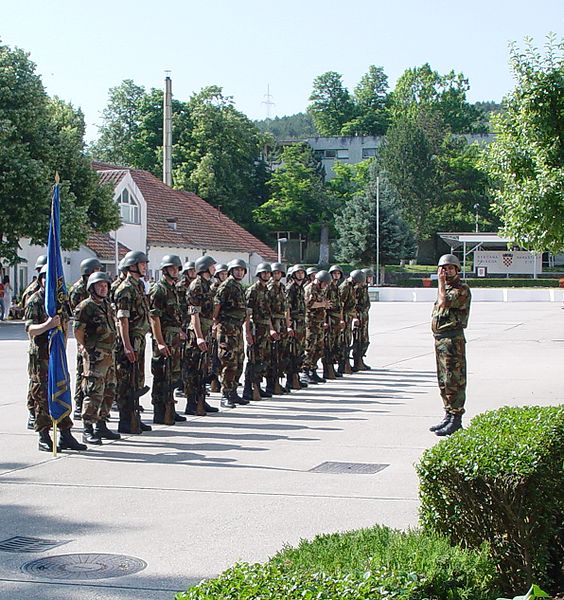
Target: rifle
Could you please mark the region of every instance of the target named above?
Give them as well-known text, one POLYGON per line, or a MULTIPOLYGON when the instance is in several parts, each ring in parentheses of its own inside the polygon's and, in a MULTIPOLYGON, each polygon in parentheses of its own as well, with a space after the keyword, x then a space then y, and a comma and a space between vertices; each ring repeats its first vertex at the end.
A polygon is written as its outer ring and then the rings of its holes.
POLYGON ((356 367, 356 363, 361 360, 363 351, 361 331, 362 325, 362 321, 359 316, 358 321, 358 326, 353 329, 353 340, 352 349, 353 359, 356 367))
POLYGON ((126 400, 126 405, 130 410, 130 433, 135 434, 141 433, 140 420, 140 411, 139 398, 145 394, 151 389, 146 385, 139 389, 137 385, 138 379, 138 364, 136 360, 135 362, 131 363, 130 372, 130 383, 126 400))
POLYGON ((169 425, 173 425, 175 421, 175 402, 173 394, 174 394, 174 383, 172 379, 172 357, 167 355, 164 359, 164 370, 163 391, 163 395, 165 407, 164 424, 169 425))
POLYGON ((290 388, 296 390, 300 390, 301 386, 299 382, 299 370, 297 352, 297 344, 295 336, 289 337, 289 361, 288 378, 290 382, 290 388))
POLYGON ((336 379, 336 375, 334 370, 333 359, 333 348, 331 330, 331 318, 329 314, 327 314, 326 319, 327 327, 327 331, 325 336, 324 351, 324 355, 322 361, 324 371, 323 376, 327 379, 331 380, 336 379))
MULTIPOLYGON (((346 328, 341 331, 340 338, 340 346, 342 362, 344 365, 344 373, 349 375, 353 373, 350 363, 350 345, 346 343, 347 339, 346 328)), ((347 322, 346 326, 347 328, 349 324, 347 322)))
POLYGON ((279 340, 273 340, 272 345, 272 350, 271 354, 272 358, 273 389, 273 394, 278 395, 282 394, 282 388, 279 381, 280 373, 279 340))
POLYGON ((196 416, 206 416, 205 404, 206 394, 206 384, 208 377, 208 353, 200 351, 196 374, 195 388, 196 402, 196 416))
POLYGON ((256 381, 256 361, 255 344, 247 345, 247 371, 246 375, 252 383, 252 401, 260 401, 261 399, 259 385, 256 381))
POLYGON ((211 344, 210 342, 211 362, 210 385, 210 392, 220 392, 219 374, 221 370, 221 367, 218 355, 218 345, 217 336, 210 332, 211 344))

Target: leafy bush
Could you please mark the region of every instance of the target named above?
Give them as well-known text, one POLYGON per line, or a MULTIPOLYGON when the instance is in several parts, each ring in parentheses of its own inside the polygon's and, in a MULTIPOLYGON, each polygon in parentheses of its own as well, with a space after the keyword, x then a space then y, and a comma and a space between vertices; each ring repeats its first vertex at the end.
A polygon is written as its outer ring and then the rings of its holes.
POLYGON ((451 546, 445 537, 432 533, 427 534, 420 531, 399 532, 379 525, 372 528, 338 534, 317 536, 313 541, 302 541, 297 548, 285 548, 264 565, 237 564, 215 579, 203 582, 176 598, 183 600, 258 598, 265 600, 284 598, 368 599, 393 598, 400 600, 421 600, 425 598, 452 600, 489 600, 497 598, 497 578, 494 565, 485 546, 474 552, 451 546))
POLYGON ((471 426, 425 452, 417 468, 420 479, 421 522, 425 530, 446 534, 453 543, 476 548, 485 541, 490 544, 492 555, 498 566, 504 591, 528 588, 534 581, 555 589, 563 561, 562 524, 564 505, 564 484, 562 476, 562 458, 564 454, 564 407, 542 407, 504 408, 483 414, 473 419, 471 426))

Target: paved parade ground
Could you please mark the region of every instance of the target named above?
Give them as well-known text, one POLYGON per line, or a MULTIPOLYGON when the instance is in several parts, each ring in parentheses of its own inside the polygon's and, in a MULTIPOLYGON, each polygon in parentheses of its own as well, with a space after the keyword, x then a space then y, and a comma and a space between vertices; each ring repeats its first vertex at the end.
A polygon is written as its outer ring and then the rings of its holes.
MULTIPOLYGON (((429 303, 373 303, 370 315, 371 346, 366 361, 374 370, 283 396, 201 418, 195 417, 174 427, 155 426, 153 432, 94 447, 83 453, 65 453, 55 458, 37 450, 37 434, 26 429, 27 342, 22 323, 0 323, 0 543, 20 535, 65 543, 42 552, 30 553, 0 551, 0 599, 169 599, 203 577, 214 576, 237 561, 264 561, 283 546, 320 533, 347 530, 379 523, 401 528, 417 525, 418 491, 414 466, 423 451, 439 441, 427 428, 443 416, 436 383, 429 303), (26 563, 55 556, 87 554, 127 555, 141 560, 136 564, 103 556, 87 562, 85 557, 68 556, 65 569, 57 571, 47 562, 35 569, 21 569, 26 563), (325 462, 379 464, 377 473, 324 473, 311 470, 325 462), (102 565, 119 570, 126 566, 144 567, 134 574, 98 579, 102 565), (82 580, 66 578, 82 568, 82 580)), ((558 404, 564 396, 564 313, 559 303, 483 303, 472 305, 467 348, 469 378, 466 422, 478 413, 505 405, 558 404)), ((68 352, 71 374, 74 380, 75 342, 70 340, 68 352)), ((144 397, 145 421, 151 420, 149 395, 144 397)), ((210 402, 217 406, 220 396, 214 393, 210 402)), ((74 430, 80 440, 80 421, 74 430)), ((109 427, 118 427, 114 416, 109 427)))

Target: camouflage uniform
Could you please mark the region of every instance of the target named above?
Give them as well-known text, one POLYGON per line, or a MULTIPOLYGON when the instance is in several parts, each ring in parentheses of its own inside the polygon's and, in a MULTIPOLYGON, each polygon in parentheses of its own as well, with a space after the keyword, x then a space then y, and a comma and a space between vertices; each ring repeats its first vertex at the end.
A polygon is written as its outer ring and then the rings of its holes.
POLYGON ((305 290, 306 322, 306 351, 304 365, 305 371, 316 371, 318 360, 323 356, 324 348, 324 326, 326 318, 326 308, 312 308, 312 305, 317 302, 321 302, 325 300, 325 290, 321 289, 320 285, 316 283, 312 283, 307 286, 305 290))
POLYGON ((188 312, 188 307, 187 296, 190 285, 195 279, 184 276, 175 284, 178 297, 179 306, 183 331, 187 331, 190 323, 190 316, 188 312))
POLYGON ((105 418, 110 412, 112 403, 115 397, 116 380, 115 359, 115 348, 117 335, 115 321, 115 314, 108 301, 104 299, 99 304, 90 297, 80 303, 75 310, 75 330, 83 330, 85 338, 83 389, 84 398, 82 416, 84 423, 95 423, 105 418))
MULTIPOLYGON (((149 307, 144 285, 142 280, 137 280, 129 273, 115 291, 114 298, 117 319, 127 318, 129 322, 129 338, 137 357, 136 366, 137 364, 135 388, 139 389, 144 386, 145 377, 144 373, 146 336, 150 328, 149 323, 149 307)), ((116 356, 117 393, 116 398, 120 412, 120 420, 129 424, 133 407, 128 404, 128 393, 131 388, 131 384, 134 366, 126 356, 123 344, 123 340, 119 339, 116 356)))
MULTIPOLYGON (((30 379, 29 394, 32 400, 36 418, 34 428, 38 432, 51 428, 52 421, 49 411, 47 398, 48 390, 49 340, 49 331, 30 338, 29 353, 29 365, 28 370, 30 379)), ((45 308, 45 296, 44 291, 41 287, 38 291, 31 295, 27 301, 24 314, 26 332, 30 326, 44 323, 48 318, 45 308)), ((73 422, 67 415, 59 423, 59 429, 63 430, 72 428, 73 422)))
POLYGON ((237 385, 243 371, 244 357, 244 348, 242 327, 246 319, 246 301, 243 286, 231 275, 218 288, 215 301, 220 307, 218 318, 217 336, 218 342, 218 354, 221 366, 221 374, 222 392, 224 396, 229 396, 236 392, 237 385))
MULTIPOLYGON (((202 335, 210 345, 214 306, 211 282, 199 274, 190 285, 188 291, 187 300, 188 314, 199 314, 200 325, 202 335)), ((185 385, 186 398, 193 397, 197 392, 197 387, 202 377, 207 378, 209 374, 200 371, 199 366, 202 353, 197 344, 196 332, 190 321, 188 333, 189 337, 187 342, 183 367, 186 371, 183 378, 185 385)), ((210 366, 208 362, 206 369, 210 366)))
POLYGON ((123 282, 126 278, 126 273, 120 272, 117 278, 111 283, 109 293, 109 300, 115 310, 115 295, 118 288, 123 282))
POLYGON ((342 308, 338 283, 333 279, 328 285, 325 291, 325 297, 332 303, 332 307, 327 310, 327 319, 328 329, 326 339, 326 348, 325 355, 327 362, 332 364, 338 362, 339 358, 341 331, 341 324, 342 308))
POLYGON ((369 337, 369 321, 370 299, 368 291, 368 287, 367 283, 357 284, 355 290, 357 315, 360 322, 359 327, 360 325, 360 355, 353 348, 353 356, 356 363, 362 363, 362 359, 366 354, 370 342, 369 337))
POLYGON ((343 332, 341 347, 340 362, 339 368, 341 371, 344 367, 344 364, 349 358, 352 341, 352 330, 351 328, 352 320, 357 317, 357 307, 355 287, 355 283, 347 279, 339 287, 339 292, 343 313, 343 318, 345 322, 345 328, 343 332))
POLYGON ((436 301, 433 309, 431 326, 435 341, 435 348, 438 383, 445 410, 449 414, 463 415, 466 395, 466 370, 465 341, 464 330, 467 326, 471 300, 470 288, 457 277, 451 282, 447 281, 445 291, 446 307, 439 308, 436 301))
MULTIPOLYGON (((287 309, 286 290, 284 284, 271 278, 267 284, 270 300, 272 326, 281 338, 276 342, 277 352, 277 357, 272 356, 268 376, 269 381, 274 382, 274 360, 278 360, 278 376, 282 377, 283 373, 286 373, 288 368, 287 354, 288 350, 288 339, 286 313, 287 309)), ((273 343, 273 352, 275 347, 273 343)))
MULTIPOLYGON (((151 369, 153 376, 152 403, 156 406, 160 404, 161 408, 167 401, 167 396, 163 387, 171 383, 173 387, 181 377, 181 336, 182 324, 178 292, 175 284, 171 284, 163 277, 158 283, 154 284, 149 293, 150 305, 150 316, 159 317, 164 342, 171 351, 171 382, 165 381, 165 358, 159 351, 156 339, 153 336, 152 345, 153 354, 151 364, 151 369)), ((168 393, 172 393, 171 389, 168 393)))
POLYGON ((40 287, 39 280, 37 279, 31 282, 26 288, 22 294, 20 304, 23 309, 25 309, 29 300, 33 294, 39 291, 40 287))
MULTIPOLYGON (((262 378, 266 376, 270 366, 271 343, 270 334, 271 315, 270 294, 266 284, 257 281, 246 290, 246 303, 251 322, 251 328, 254 340, 253 346, 255 362, 254 369, 254 379, 250 383, 260 383, 262 378)), ((250 368, 248 363, 247 373, 250 368)))
POLYGON ((297 359, 297 363, 301 369, 303 365, 305 353, 306 322, 306 310, 305 303, 304 286, 299 284, 293 278, 288 284, 286 288, 286 298, 287 304, 290 314, 292 328, 295 334, 295 338, 297 359))
MULTIPOLYGON (((83 375, 84 361, 81 353, 77 351, 76 368, 76 376, 74 398, 75 408, 80 409, 83 405, 84 396, 83 385, 83 375)), ((72 285, 69 292, 69 302, 71 310, 75 311, 79 304, 89 296, 86 287, 86 281, 88 277, 82 277, 72 285)), ((79 418, 77 414, 74 414, 75 418, 79 418)))

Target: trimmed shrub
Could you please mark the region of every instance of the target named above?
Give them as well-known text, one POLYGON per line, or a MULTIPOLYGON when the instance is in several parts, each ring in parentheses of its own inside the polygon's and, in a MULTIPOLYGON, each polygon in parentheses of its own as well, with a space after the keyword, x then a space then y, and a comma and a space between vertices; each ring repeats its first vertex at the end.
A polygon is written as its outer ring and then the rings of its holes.
POLYGON ((277 554, 266 564, 238 564, 214 579, 206 581, 178 596, 178 600, 259 598, 263 600, 317 598, 338 599, 376 599, 421 600, 425 598, 440 600, 493 600, 498 597, 496 568, 485 545, 475 552, 451 546, 446 538, 437 534, 418 531, 399 532, 379 525, 371 528, 339 534, 321 535, 310 541, 302 541, 297 548, 286 548, 277 554))
POLYGON ((475 548, 487 540, 500 573, 503 590, 528 589, 534 582, 555 590, 562 572, 563 548, 562 543, 564 507, 564 483, 562 475, 562 462, 564 455, 564 406, 554 407, 507 407, 483 414, 473 419, 470 427, 443 441, 425 452, 417 468, 420 479, 420 519, 424 529, 447 535, 453 543, 475 548))

